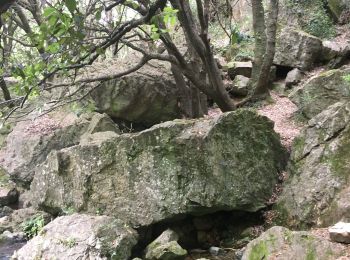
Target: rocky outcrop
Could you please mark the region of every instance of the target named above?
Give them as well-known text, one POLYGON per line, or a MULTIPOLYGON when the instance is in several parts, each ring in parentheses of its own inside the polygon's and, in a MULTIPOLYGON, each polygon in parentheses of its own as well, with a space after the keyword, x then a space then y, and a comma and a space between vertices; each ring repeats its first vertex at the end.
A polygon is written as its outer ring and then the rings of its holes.
MULTIPOLYGON (((178 105, 179 94, 169 66, 161 62, 152 61, 137 71, 120 78, 113 79, 103 82, 102 85, 92 92, 92 97, 99 111, 106 113, 114 119, 118 119, 149 126, 165 121, 171 120, 180 117, 180 111, 178 105)), ((120 70, 121 64, 117 63, 108 68, 109 73, 120 70)))
POLYGON ((33 178, 35 168, 46 159, 47 155, 53 150, 57 150, 78 144, 83 135, 103 131, 112 131, 119 132, 118 128, 108 116, 96 113, 88 115, 85 115, 80 118, 77 118, 71 122, 64 125, 56 118, 48 116, 38 118, 32 121, 26 121, 20 122, 16 125, 11 133, 7 136, 6 145, 0 152, 0 167, 18 184, 28 187, 33 178))
POLYGON ((278 135, 274 132, 272 122, 250 110, 237 110, 237 111, 223 114, 214 119, 184 120, 176 120, 157 125, 140 133, 119 135, 103 141, 97 137, 105 133, 96 134, 95 141, 50 153, 46 161, 36 172, 31 187, 34 202, 40 207, 53 213, 57 213, 68 207, 73 207, 78 211, 93 212, 99 211, 104 214, 116 216, 135 226, 146 225, 185 214, 204 214, 221 210, 240 210, 253 212, 263 208, 270 197, 278 178, 278 174, 284 167, 286 153, 280 142, 278 135))
POLYGON ((350 67, 343 67, 337 70, 332 70, 324 72, 313 78, 307 82, 302 86, 293 92, 289 96, 294 103, 298 106, 300 113, 308 119, 312 118, 331 105, 337 102, 344 100, 348 100, 350 97, 350 80, 346 78, 350 75, 350 67))
POLYGON ((259 237, 248 244, 241 260, 253 260, 270 259, 279 260, 302 259, 317 259, 332 260, 345 255, 345 247, 339 244, 332 243, 324 238, 319 237, 307 232, 300 231, 298 232, 294 232, 282 227, 276 226, 266 231, 259 237))
POLYGON ((130 257, 132 247, 137 243, 137 233, 119 220, 104 216, 94 216, 74 214, 69 216, 65 216, 57 218, 44 227, 40 234, 32 239, 12 256, 12 259, 24 260, 27 259, 94 259, 98 260, 107 259, 126 260, 130 257))
POLYGON ((322 41, 318 38, 304 32, 288 27, 287 27, 282 30, 277 40, 276 47, 276 52, 274 60, 274 64, 284 66, 295 68, 305 71, 313 68, 315 63, 317 62, 322 51, 322 41))
POLYGON ((293 145, 289 173, 290 177, 285 186, 275 208, 279 213, 282 223, 292 226, 307 227, 315 225, 326 226, 333 224, 341 220, 350 220, 350 191, 349 187, 350 167, 350 102, 336 103, 309 121, 308 126, 296 140, 293 145))

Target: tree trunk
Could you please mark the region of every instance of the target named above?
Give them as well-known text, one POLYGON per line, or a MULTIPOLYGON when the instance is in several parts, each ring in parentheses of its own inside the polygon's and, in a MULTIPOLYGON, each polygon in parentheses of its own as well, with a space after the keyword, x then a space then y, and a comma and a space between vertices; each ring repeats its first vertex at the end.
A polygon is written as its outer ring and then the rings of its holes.
POLYGON ((260 99, 265 98, 268 94, 268 88, 270 72, 274 57, 275 53, 276 37, 277 26, 278 10, 278 0, 270 0, 269 7, 267 22, 265 27, 265 17, 263 5, 262 0, 252 0, 253 19, 253 23, 255 39, 255 46, 254 61, 252 75, 252 84, 253 88, 252 99, 260 99))
POLYGON ((11 100, 11 95, 6 83, 3 76, 0 76, 0 86, 4 96, 5 101, 7 101, 11 100))
MULTIPOLYGON (((236 107, 226 90, 223 82, 221 72, 218 67, 213 55, 207 33, 208 18, 203 11, 204 11, 200 5, 200 1, 197 1, 197 6, 200 11, 198 13, 201 27, 199 30, 198 26, 193 18, 193 14, 189 5, 188 1, 175 0, 171 0, 172 5, 179 10, 178 14, 178 18, 183 29, 186 37, 185 37, 188 45, 195 50, 195 58, 199 57, 203 66, 203 68, 207 75, 209 80, 205 88, 200 87, 192 80, 196 87, 203 91, 204 93, 213 98, 214 101, 220 108, 223 112, 234 110, 236 107)), ((201 81, 201 87, 203 84, 201 81)))

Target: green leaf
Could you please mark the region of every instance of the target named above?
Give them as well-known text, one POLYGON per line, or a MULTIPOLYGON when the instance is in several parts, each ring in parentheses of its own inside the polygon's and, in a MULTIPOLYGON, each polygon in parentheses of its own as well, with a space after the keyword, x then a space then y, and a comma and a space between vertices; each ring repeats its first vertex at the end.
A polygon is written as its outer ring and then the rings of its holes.
POLYGON ((56 13, 57 10, 55 8, 51 7, 48 7, 44 9, 43 14, 44 17, 49 17, 55 13, 56 13))
POLYGON ((98 9, 95 15, 96 20, 99 21, 101 19, 102 15, 102 9, 100 9, 102 8, 98 9))
POLYGON ((59 43, 55 42, 55 43, 50 44, 46 49, 48 52, 53 54, 58 52, 60 48, 60 47, 59 43))
POLYGON ((72 13, 76 10, 77 4, 76 0, 65 0, 65 4, 69 11, 72 13))

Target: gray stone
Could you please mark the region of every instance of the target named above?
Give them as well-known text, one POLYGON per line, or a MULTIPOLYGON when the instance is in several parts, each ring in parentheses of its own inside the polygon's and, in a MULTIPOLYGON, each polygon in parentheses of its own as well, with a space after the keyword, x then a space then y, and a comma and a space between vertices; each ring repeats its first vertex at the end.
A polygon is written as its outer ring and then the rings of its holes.
POLYGON ((303 71, 312 69, 319 58, 321 54, 322 50, 322 41, 318 38, 304 32, 286 26, 283 30, 277 40, 276 47, 276 52, 274 60, 274 64, 278 65, 291 67, 298 68, 303 71))
POLYGON ((329 234, 332 241, 340 243, 345 243, 350 244, 350 223, 339 222, 333 226, 329 228, 329 234))
POLYGON ((345 78, 350 74, 350 67, 343 67, 337 70, 332 70, 320 73, 319 75, 313 78, 298 88, 289 95, 291 99, 299 108, 298 112, 300 113, 308 119, 310 119, 318 114, 331 105, 337 102, 349 99, 350 95, 350 81, 345 78))
MULTIPOLYGON (((124 120, 135 123, 142 124, 148 126, 165 121, 171 120, 180 117, 180 111, 178 105, 178 100, 179 96, 175 81, 172 76, 170 67, 166 63, 159 61, 152 61, 147 64, 137 71, 120 78, 112 79, 102 83, 102 85, 92 92, 92 97, 98 110, 106 113, 114 119, 124 120)), ((123 65, 120 62, 108 67, 109 73, 114 73, 119 70, 124 71, 123 65)))
POLYGON ((285 185, 275 208, 279 212, 281 224, 298 227, 323 226, 332 225, 340 220, 349 221, 350 213, 350 188, 348 184, 350 173, 350 102, 344 102, 342 103, 336 103, 309 121, 308 125, 296 139, 293 143, 289 169, 289 178, 285 185))
POLYGON ((178 260, 184 259, 187 254, 187 251, 181 248, 181 247, 177 242, 179 238, 178 234, 172 230, 170 229, 165 230, 160 236, 149 245, 147 247, 145 251, 145 259, 150 260, 155 260, 180 259, 178 260))
POLYGON ((138 235, 134 230, 128 227, 122 222, 114 218, 103 216, 95 216, 74 214, 69 216, 58 217, 43 228, 39 235, 36 236, 32 239, 12 256, 12 259, 24 260, 29 259, 88 259, 105 260, 109 259, 126 260, 130 257, 132 248, 137 242, 138 235))
POLYGON ((291 88, 293 86, 298 84, 301 80, 303 76, 302 72, 298 69, 296 68, 292 70, 287 74, 287 76, 285 82, 285 87, 287 88, 291 88))
POLYGON ((319 259, 330 260, 337 259, 341 256, 345 256, 345 249, 342 245, 333 243, 325 239, 313 235, 307 232, 301 231, 291 231, 286 228, 277 226, 271 228, 265 232, 259 237, 248 244, 241 260, 254 260, 269 259, 280 260, 303 259, 319 259))
POLYGON ((240 96, 244 96, 248 95, 249 91, 249 78, 241 75, 237 75, 234 80, 231 87, 228 90, 229 93, 233 95, 240 96))
POLYGON ((322 50, 321 61, 325 63, 326 62, 328 63, 328 67, 332 69, 338 68, 346 63, 350 56, 350 45, 345 45, 335 41, 323 41, 322 44, 322 50))
POLYGON ((234 80, 237 75, 240 75, 249 78, 251 77, 252 69, 252 62, 231 62, 228 66, 228 74, 231 79, 234 80))
POLYGON ((265 207, 266 201, 271 197, 273 189, 278 180, 278 173, 285 167, 286 153, 280 142, 279 137, 273 130, 273 123, 266 118, 258 115, 254 111, 241 109, 234 112, 226 113, 212 119, 184 120, 176 120, 160 124, 139 133, 119 135, 106 140, 78 145, 50 153, 46 161, 37 169, 31 188, 34 205, 56 214, 69 207, 79 211, 94 213, 98 211, 104 214, 115 216, 134 226, 143 226, 185 214, 202 214, 223 210, 241 210, 253 212, 265 207))
POLYGON ((111 119, 104 115, 94 113, 77 119, 65 126, 61 125, 59 120, 55 117, 39 118, 33 121, 26 121, 20 122, 16 125, 11 133, 7 136, 6 145, 0 152, 0 173, 2 169, 18 184, 28 187, 34 175, 35 168, 46 159, 47 155, 53 150, 57 150, 75 145, 77 145, 84 134, 91 134, 100 131, 114 131, 119 132, 119 130, 111 119))

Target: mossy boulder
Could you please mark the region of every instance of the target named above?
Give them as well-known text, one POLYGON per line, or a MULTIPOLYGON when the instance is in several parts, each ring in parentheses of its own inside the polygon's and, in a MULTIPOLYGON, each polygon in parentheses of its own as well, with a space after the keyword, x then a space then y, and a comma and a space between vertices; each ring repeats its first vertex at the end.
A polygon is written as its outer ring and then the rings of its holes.
POLYGON ((132 248, 137 242, 138 237, 137 232, 129 227, 119 220, 105 216, 95 216, 74 214, 69 216, 58 217, 47 225, 43 227, 42 231, 12 256, 12 259, 88 259, 105 260, 109 259, 120 260, 126 260, 130 258, 132 248))
POLYGON ((295 141, 293 145, 289 171, 290 178, 285 185, 275 208, 279 212, 281 223, 296 227, 329 226, 341 220, 350 220, 350 194, 349 190, 350 172, 350 102, 336 103, 309 121, 308 125, 301 134, 295 141))
POLYGON ((31 187, 34 202, 40 207, 57 214, 65 208, 72 207, 78 211, 95 212, 116 216, 135 226, 146 225, 186 214, 205 214, 222 210, 238 210, 254 212, 264 207, 271 195, 279 174, 285 166, 286 152, 282 146, 278 135, 273 130, 273 123, 267 119, 250 110, 239 110, 223 114, 213 119, 183 120, 176 120, 163 123, 141 132, 132 134, 123 134, 104 140, 95 136, 95 141, 53 152, 48 157, 46 161, 36 172, 31 187))
POLYGON ((271 259, 278 260, 303 259, 310 260, 330 260, 337 259, 339 256, 346 256, 345 247, 339 244, 333 243, 324 238, 319 237, 304 231, 291 231, 288 229, 283 227, 275 226, 266 231, 259 237, 248 244, 241 260, 259 260, 264 259, 273 260, 271 259))
POLYGON ((348 100, 350 97, 350 67, 346 66, 339 69, 324 72, 313 78, 304 85, 293 92, 289 96, 293 102, 297 105, 301 114, 308 119, 310 119, 318 114, 331 105, 337 102, 344 100, 348 100))

